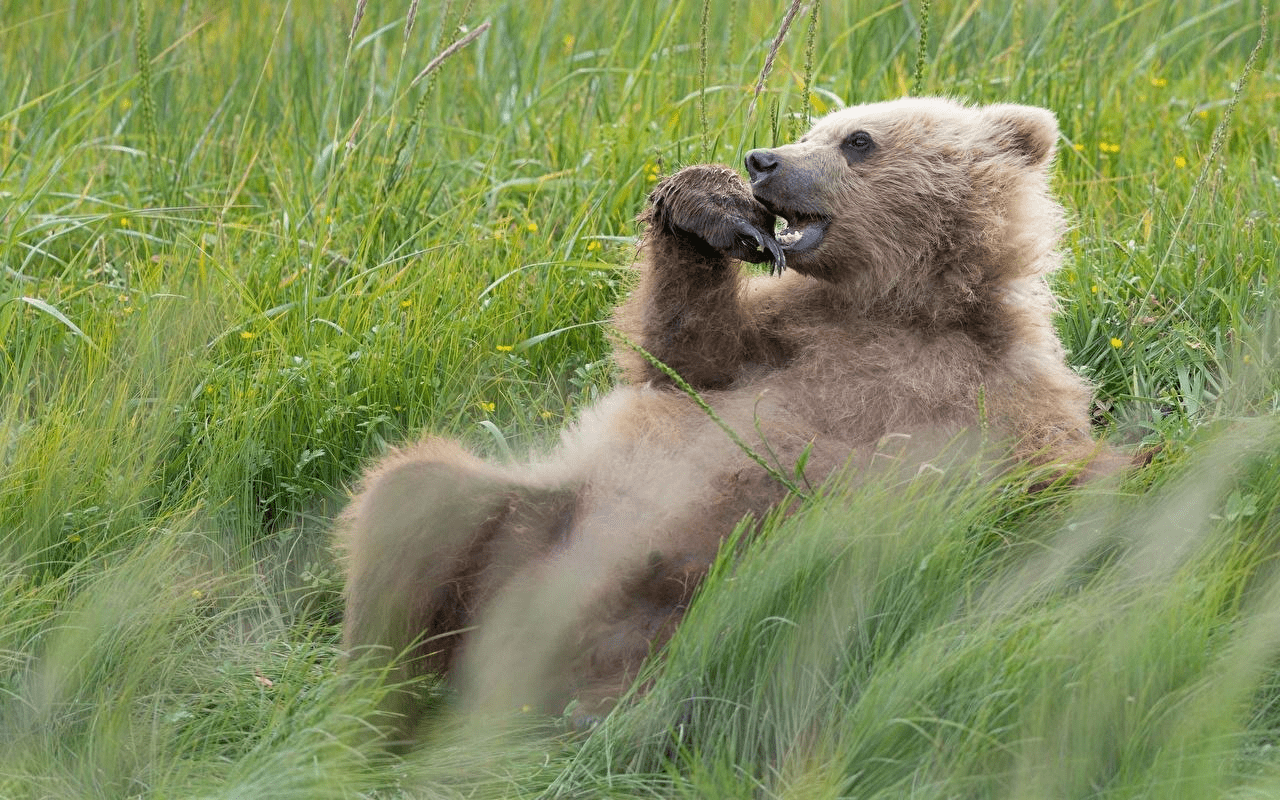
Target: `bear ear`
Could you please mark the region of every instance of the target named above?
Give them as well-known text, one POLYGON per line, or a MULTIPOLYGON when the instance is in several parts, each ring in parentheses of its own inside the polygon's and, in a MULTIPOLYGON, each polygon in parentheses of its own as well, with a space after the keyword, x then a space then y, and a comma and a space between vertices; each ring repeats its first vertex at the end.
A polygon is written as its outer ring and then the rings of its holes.
POLYGON ((1000 151, 1015 154, 1025 159, 1029 166, 1039 167, 1047 163, 1052 156, 1059 132, 1055 116, 1045 108, 1010 104, 1000 104, 986 107, 983 111, 991 127, 992 137, 1000 151))

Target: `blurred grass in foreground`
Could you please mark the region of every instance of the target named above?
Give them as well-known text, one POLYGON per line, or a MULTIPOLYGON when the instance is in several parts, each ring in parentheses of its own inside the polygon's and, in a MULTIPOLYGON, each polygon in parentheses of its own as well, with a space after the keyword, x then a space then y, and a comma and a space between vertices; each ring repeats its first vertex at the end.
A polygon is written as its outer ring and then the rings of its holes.
POLYGON ((423 430, 448 433, 497 458, 543 444, 612 380, 602 323, 629 281, 636 213, 656 176, 698 160, 738 164, 745 149, 787 141, 827 109, 906 93, 915 79, 920 7, 892 2, 830 4, 797 16, 755 105, 751 95, 784 11, 736 3, 684 3, 369 3, 351 39, 354 6, 230 1, 209 4, 9 3, 0 13, 0 757, 0 797, 710 796, 819 797, 1268 797, 1279 793, 1275 549, 1280 491, 1275 350, 1280 188, 1274 36, 1244 70, 1261 33, 1258 3, 930 4, 924 91, 1052 107, 1064 131, 1056 187, 1072 214, 1060 325, 1072 362, 1099 384, 1098 420, 1118 440, 1161 444, 1157 461, 1122 487, 1026 495, 1016 477, 990 485, 956 474, 944 481, 830 492, 721 564, 644 698, 581 740, 440 718, 423 749, 404 761, 379 760, 359 733, 377 691, 337 674, 338 577, 325 529, 361 463, 423 430), (451 43, 486 20, 492 27, 418 84, 412 79, 451 43))

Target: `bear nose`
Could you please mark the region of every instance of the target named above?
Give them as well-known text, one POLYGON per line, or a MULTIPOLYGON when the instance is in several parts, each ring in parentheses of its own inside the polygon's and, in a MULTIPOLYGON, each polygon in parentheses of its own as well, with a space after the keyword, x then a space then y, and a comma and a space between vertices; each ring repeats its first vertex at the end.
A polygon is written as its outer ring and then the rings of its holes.
POLYGON ((757 149, 749 152, 745 159, 745 164, 752 182, 757 182, 767 177, 775 171, 779 162, 778 158, 773 151, 757 149))

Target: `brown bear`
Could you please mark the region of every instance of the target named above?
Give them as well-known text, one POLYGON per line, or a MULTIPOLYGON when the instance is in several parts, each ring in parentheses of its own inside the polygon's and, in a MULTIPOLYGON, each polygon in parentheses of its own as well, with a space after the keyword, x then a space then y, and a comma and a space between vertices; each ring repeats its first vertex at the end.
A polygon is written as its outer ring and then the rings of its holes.
MULTIPOLYGON (((945 98, 915 98, 848 108, 826 116, 796 143, 746 154, 749 183, 727 166, 692 165, 657 185, 643 214, 640 284, 616 313, 623 383, 582 415, 551 454, 522 465, 487 464, 450 442, 434 438, 392 454, 370 470, 338 526, 348 570, 344 647, 386 666, 397 682, 431 671, 451 674, 468 708, 497 710, 535 708, 559 713, 571 699, 584 718, 608 708, 632 681, 644 659, 670 636, 725 537, 747 516, 760 520, 789 490, 722 429, 722 421, 782 474, 813 485, 850 464, 866 464, 885 437, 938 441, 981 426, 986 439, 1004 441, 1008 458, 1088 471, 1116 461, 1090 435, 1090 387, 1068 367, 1051 319, 1054 304, 1044 277, 1058 266, 1063 210, 1047 191, 1058 128, 1050 111, 1017 105, 967 106, 945 98), (715 410, 717 422, 633 343, 677 373, 715 410), (775 275, 753 274, 742 262, 772 262, 775 275)), ((393 692, 385 705, 399 734, 411 734, 422 703, 407 689, 393 692)))

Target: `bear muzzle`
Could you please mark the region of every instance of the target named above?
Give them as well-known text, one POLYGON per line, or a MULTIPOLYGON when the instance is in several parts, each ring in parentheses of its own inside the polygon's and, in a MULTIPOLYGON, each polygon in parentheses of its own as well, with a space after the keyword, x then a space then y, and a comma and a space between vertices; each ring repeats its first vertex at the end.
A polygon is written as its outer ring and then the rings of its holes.
POLYGON ((786 225, 774 232, 774 237, 787 255, 797 255, 813 250, 821 244, 831 220, 823 201, 828 193, 826 188, 831 178, 820 165, 812 163, 812 159, 798 159, 778 148, 773 150, 759 149, 750 151, 745 158, 745 164, 750 177, 753 196, 772 213, 785 221, 786 225))

